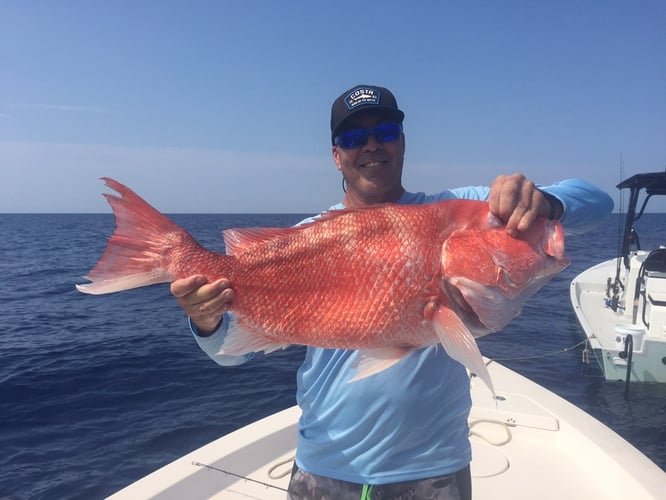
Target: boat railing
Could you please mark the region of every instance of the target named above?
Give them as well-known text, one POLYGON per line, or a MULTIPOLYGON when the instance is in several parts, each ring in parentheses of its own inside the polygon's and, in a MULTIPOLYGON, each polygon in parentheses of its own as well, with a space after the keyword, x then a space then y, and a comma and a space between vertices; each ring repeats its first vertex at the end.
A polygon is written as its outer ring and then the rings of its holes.
POLYGON ((652 322, 658 320, 660 323, 666 320, 666 248, 659 248, 649 253, 642 263, 636 280, 634 298, 633 319, 633 323, 637 325, 637 317, 640 303, 641 318, 642 322, 649 331, 652 322), (655 314, 657 308, 663 308, 664 314, 655 314))

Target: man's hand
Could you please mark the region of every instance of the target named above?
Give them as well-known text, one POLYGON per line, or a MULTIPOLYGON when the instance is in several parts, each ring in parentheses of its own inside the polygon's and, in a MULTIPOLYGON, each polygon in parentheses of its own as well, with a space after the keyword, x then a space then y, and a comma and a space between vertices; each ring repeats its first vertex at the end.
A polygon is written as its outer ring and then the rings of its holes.
POLYGON ((177 280, 171 283, 170 291, 176 298, 178 303, 193 322, 201 336, 207 336, 213 333, 218 327, 224 313, 230 309, 230 304, 235 295, 229 280, 222 278, 212 283, 207 283, 205 276, 196 275, 177 280))
POLYGON ((488 200, 491 213, 505 222, 507 231, 512 236, 517 236, 520 232, 524 231, 535 221, 538 216, 549 217, 551 213, 551 203, 556 204, 552 213, 556 219, 561 217, 563 209, 560 203, 551 196, 549 198, 536 188, 534 183, 521 174, 500 175, 492 183, 488 200))

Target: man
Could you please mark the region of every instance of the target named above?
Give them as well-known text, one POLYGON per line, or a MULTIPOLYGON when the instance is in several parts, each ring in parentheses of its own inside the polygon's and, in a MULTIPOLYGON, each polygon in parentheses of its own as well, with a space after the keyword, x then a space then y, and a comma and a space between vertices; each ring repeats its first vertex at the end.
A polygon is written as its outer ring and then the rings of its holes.
MULTIPOLYGON (((296 459, 289 489, 289 498, 396 498, 409 494, 414 498, 471 498, 470 459, 467 419, 471 405, 468 376, 464 367, 435 346, 418 350, 391 368, 368 378, 351 383, 357 352, 353 351, 308 347, 305 360, 297 374, 297 401, 302 410, 296 459)), ((582 231, 601 221, 612 210, 613 202, 607 194, 586 182, 571 179, 552 186, 540 188, 520 174, 499 175, 489 188, 480 186, 448 190, 432 195, 406 192, 401 183, 405 144, 402 126, 404 116, 391 92, 383 87, 361 85, 348 90, 334 101, 331 116, 332 155, 346 187, 343 201, 330 209, 361 207, 378 203, 419 204, 454 198, 487 199, 491 212, 504 221, 509 234, 516 235, 525 230, 540 216, 560 220, 569 231, 582 231)), ((226 313, 234 297, 233 284, 224 278, 209 284, 200 275, 172 282, 171 291, 189 317, 192 330, 201 348, 220 364, 228 366, 246 362, 251 356, 231 357, 216 354, 225 336, 231 317, 226 313)))

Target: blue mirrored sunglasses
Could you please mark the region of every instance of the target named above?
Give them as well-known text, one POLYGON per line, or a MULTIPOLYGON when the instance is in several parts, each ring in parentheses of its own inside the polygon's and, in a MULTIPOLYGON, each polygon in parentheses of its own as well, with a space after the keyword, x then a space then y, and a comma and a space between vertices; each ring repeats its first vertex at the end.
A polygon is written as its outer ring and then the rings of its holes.
POLYGON ((370 136, 374 137, 377 142, 382 143, 388 143, 396 141, 402 135, 402 125, 398 123, 382 123, 374 127, 363 129, 361 128, 348 130, 339 135, 334 138, 334 144, 344 149, 352 149, 364 146, 367 144, 370 136))

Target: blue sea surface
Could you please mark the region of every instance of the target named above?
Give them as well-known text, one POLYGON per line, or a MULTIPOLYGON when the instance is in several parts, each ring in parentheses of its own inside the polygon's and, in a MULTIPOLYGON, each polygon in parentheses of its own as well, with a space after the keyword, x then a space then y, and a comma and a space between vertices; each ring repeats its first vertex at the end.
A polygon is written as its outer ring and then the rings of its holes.
MULTIPOLYGON (((295 404, 295 370, 303 358, 304 348, 297 346, 266 356, 258 355, 247 365, 223 369, 204 355, 190 335, 184 315, 164 284, 100 297, 81 294, 73 287, 97 262, 115 225, 112 214, 0 214, 0 405, 0 498, 88 499, 103 498, 161 466, 245 424, 295 404)), ((566 240, 572 264, 528 302, 523 313, 501 332, 479 340, 482 352, 543 385, 602 421, 666 469, 666 384, 632 384, 628 399, 624 397, 624 383, 605 381, 597 365, 582 365, 580 344, 584 337, 569 302, 569 281, 590 265, 617 255, 618 215, 613 216, 595 231, 566 240)), ((221 231, 228 227, 289 226, 302 219, 304 214, 243 215, 176 215, 171 217, 210 250, 223 251, 221 231)), ((665 242, 666 214, 648 214, 642 222, 647 229, 639 233, 644 247, 665 242)))

